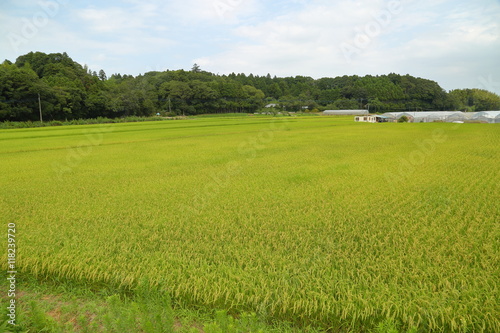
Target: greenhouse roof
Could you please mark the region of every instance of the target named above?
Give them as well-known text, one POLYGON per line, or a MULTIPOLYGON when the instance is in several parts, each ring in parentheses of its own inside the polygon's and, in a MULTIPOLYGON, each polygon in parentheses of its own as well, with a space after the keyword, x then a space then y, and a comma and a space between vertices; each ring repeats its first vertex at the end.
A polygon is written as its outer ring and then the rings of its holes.
POLYGON ((369 114, 368 110, 327 110, 323 112, 323 114, 330 115, 364 115, 369 114))
POLYGON ((417 111, 411 112, 413 111, 408 111, 406 112, 397 112, 387 113, 384 115, 394 117, 409 116, 416 118, 433 117, 447 117, 453 115, 458 115, 463 114, 462 112, 458 111, 417 111))
POLYGON ((500 111, 483 111, 481 112, 477 112, 475 115, 475 117, 479 117, 494 118, 499 116, 500 115, 500 111))

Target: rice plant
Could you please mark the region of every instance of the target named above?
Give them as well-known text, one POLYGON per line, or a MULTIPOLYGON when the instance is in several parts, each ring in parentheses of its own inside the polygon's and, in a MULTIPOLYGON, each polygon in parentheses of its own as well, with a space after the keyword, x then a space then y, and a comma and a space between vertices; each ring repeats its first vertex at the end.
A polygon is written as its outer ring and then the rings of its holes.
MULTIPOLYGON (((80 282, 97 291, 104 285, 132 291, 146 278, 152 289, 170 296, 176 305, 222 309, 232 314, 255 313, 270 320, 279 320, 303 327, 313 326, 334 331, 365 331, 396 327, 402 331, 424 331, 489 332, 500 331, 499 275, 500 259, 499 149, 500 133, 498 126, 481 124, 359 124, 348 118, 300 117, 279 118, 252 117, 227 119, 199 118, 185 121, 57 127, 0 131, 1 196, 0 207, 4 224, 15 222, 18 227, 18 272, 44 279, 80 282)), ((6 254, 2 254, 2 270, 6 269, 6 254)), ((220 321, 211 329, 221 329, 220 321)))

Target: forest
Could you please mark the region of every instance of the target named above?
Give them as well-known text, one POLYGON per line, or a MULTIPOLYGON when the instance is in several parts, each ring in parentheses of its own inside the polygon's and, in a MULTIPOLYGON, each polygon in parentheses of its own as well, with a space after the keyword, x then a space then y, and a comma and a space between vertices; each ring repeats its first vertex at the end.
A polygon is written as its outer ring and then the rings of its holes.
POLYGON ((17 58, 15 62, 5 60, 0 66, 0 121, 35 121, 39 119, 39 108, 43 109, 43 118, 49 120, 60 120, 83 119, 102 117, 115 118, 131 116, 151 116, 159 113, 166 116, 240 112, 255 113, 271 103, 277 110, 296 111, 314 111, 344 109, 368 109, 372 112, 446 110, 479 111, 500 110, 500 95, 480 89, 460 89, 447 92, 435 81, 406 75, 392 74, 377 76, 347 76, 315 79, 303 76, 288 77, 262 76, 241 74, 218 75, 203 70, 195 63, 190 71, 182 70, 153 71, 136 76, 124 74, 113 74, 108 77, 104 70, 94 71, 76 62, 66 53, 53 53, 31 52, 17 58))

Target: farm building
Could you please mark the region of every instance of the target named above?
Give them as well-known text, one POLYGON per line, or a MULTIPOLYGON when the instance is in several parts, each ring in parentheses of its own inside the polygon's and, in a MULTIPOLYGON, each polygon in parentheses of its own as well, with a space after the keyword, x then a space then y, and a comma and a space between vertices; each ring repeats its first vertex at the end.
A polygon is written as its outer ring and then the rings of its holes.
POLYGON ((323 112, 323 115, 351 115, 356 116, 365 115, 369 115, 369 114, 368 110, 327 110, 323 112))
POLYGON ((388 120, 389 119, 385 116, 377 115, 369 115, 367 116, 356 116, 355 119, 356 122, 363 122, 376 123, 387 122, 388 120))

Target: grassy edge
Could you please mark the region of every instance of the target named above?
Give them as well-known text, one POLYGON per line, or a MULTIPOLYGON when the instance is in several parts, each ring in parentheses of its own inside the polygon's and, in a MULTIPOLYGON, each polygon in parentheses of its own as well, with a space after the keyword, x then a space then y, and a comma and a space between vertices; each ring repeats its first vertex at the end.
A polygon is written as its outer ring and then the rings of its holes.
MULTIPOLYGON (((110 118, 102 117, 83 119, 63 120, 65 121, 55 120, 51 120, 43 122, 37 121, 7 121, 0 122, 0 130, 19 129, 54 127, 66 126, 85 125, 110 124, 117 123, 155 122, 157 121, 176 120, 201 119, 213 118, 218 119, 223 118, 236 119, 248 117, 252 116, 257 117, 285 117, 292 116, 289 114, 270 114, 260 113, 256 114, 242 113, 222 113, 220 114, 203 114, 184 116, 167 117, 159 116, 131 116, 120 118, 110 118)), ((321 115, 317 113, 297 113, 293 115, 296 116, 309 117, 321 115)))
MULTIPOLYGON (((7 295, 0 295, 0 306, 3 314, 0 323, 0 331, 7 333, 51 332, 55 333, 88 332, 132 333, 137 332, 154 333, 158 332, 187 333, 241 333, 246 332, 269 333, 295 333, 299 332, 316 333, 334 332, 312 326, 298 327, 288 322, 277 321, 255 313, 245 313, 229 315, 225 310, 201 308, 187 308, 171 303, 170 298, 162 296, 158 291, 145 287, 138 288, 134 291, 121 290, 114 288, 102 288, 97 292, 76 283, 62 283, 47 280, 43 281, 24 276, 17 286, 17 297, 16 326, 10 325, 6 319, 8 301, 7 295)), ((386 333, 401 333, 400 324, 393 320, 385 320, 372 330, 363 330, 359 332, 386 333)), ((347 328, 336 332, 358 332, 347 328)), ((417 333, 417 329, 409 329, 406 333, 417 333)))
POLYGON ((265 332, 279 333, 304 332, 318 333, 326 331, 311 327, 294 327, 291 323, 275 322, 254 313, 246 313, 231 315, 222 310, 201 308, 187 308, 171 303, 169 297, 147 287, 132 291, 106 287, 96 291, 76 283, 45 280, 41 281, 25 275, 22 281, 18 281, 16 297, 16 326, 9 325, 6 310, 9 300, 5 294, 0 297, 1 314, 0 331, 7 333, 30 332, 136 332, 214 333, 265 332))

